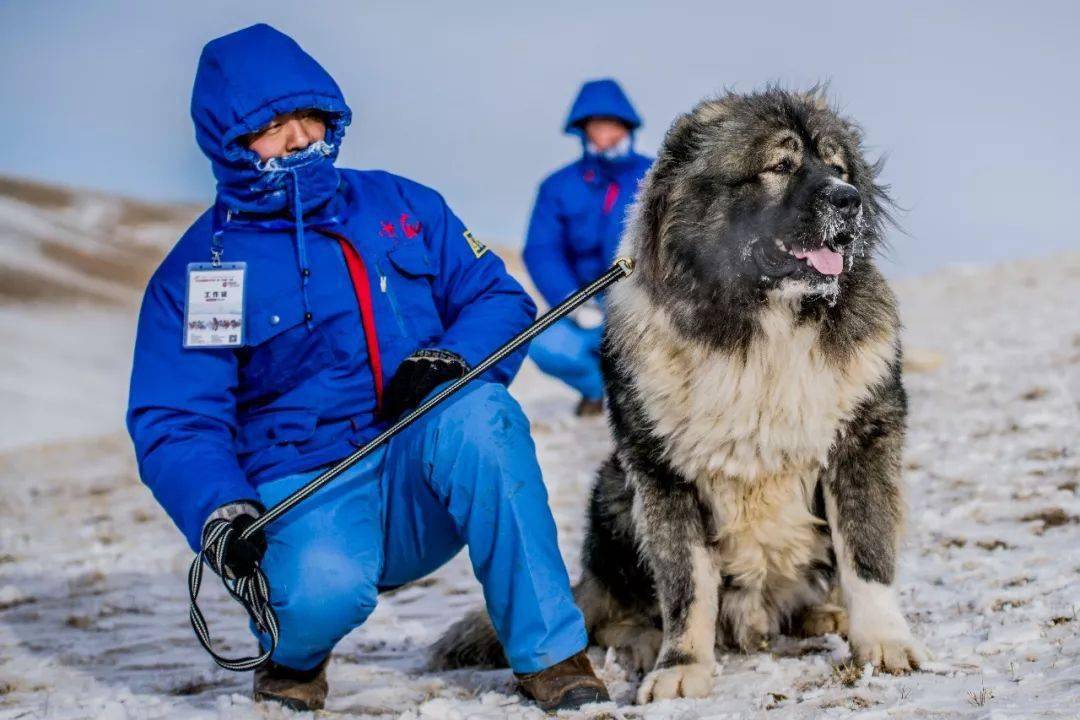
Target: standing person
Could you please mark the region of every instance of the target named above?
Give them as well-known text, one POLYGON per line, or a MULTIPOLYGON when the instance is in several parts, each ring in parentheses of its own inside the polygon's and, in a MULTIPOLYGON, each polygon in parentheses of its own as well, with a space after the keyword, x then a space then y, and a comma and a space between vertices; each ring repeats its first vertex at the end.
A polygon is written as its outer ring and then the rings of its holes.
MULTIPOLYGON (((524 251, 524 261, 532 279, 545 300, 553 307, 601 272, 615 257, 627 210, 634 197, 637 186, 653 160, 634 151, 633 135, 642 122, 621 87, 612 78, 586 82, 581 88, 567 118, 564 131, 582 139, 583 157, 549 175, 541 184, 530 221, 524 251)), ((581 417, 601 414, 603 406, 603 382, 600 370, 599 353, 603 315, 598 305, 586 305, 572 317, 561 320, 534 340, 529 354, 541 370, 566 382, 582 395, 575 412, 581 417)))
MULTIPOLYGON (((266 25, 257 25, 211 41, 200 57, 191 106, 199 146, 210 160, 217 180, 217 202, 186 232, 149 281, 140 315, 127 420, 144 481, 195 550, 209 531, 226 522, 241 532, 263 512, 371 438, 441 384, 461 376, 532 321, 536 307, 492 252, 477 242, 436 191, 383 171, 338 170, 333 164, 352 113, 332 77, 290 38, 266 25)), ((326 667, 332 648, 374 610, 379 592, 427 576, 467 546, 491 616, 523 694, 550 710, 608 699, 585 654, 586 629, 573 601, 527 420, 505 388, 523 361, 518 352, 283 517, 247 540, 234 539, 214 571, 238 578, 262 567, 280 625, 280 641, 270 662, 255 671, 253 696, 303 710, 322 708, 327 692, 326 667)))

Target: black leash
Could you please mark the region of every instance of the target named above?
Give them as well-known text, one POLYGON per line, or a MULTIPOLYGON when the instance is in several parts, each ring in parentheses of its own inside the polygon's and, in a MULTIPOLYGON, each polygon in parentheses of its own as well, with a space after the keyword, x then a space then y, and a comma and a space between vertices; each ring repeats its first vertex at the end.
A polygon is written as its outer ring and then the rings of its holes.
MULTIPOLYGON (((362 460, 407 427, 556 322, 611 285, 633 273, 634 260, 622 256, 601 276, 550 310, 464 375, 406 414, 373 439, 268 510, 243 531, 239 537, 245 539, 275 520, 362 460)), ((222 668, 237 671, 253 670, 266 662, 276 649, 279 638, 278 621, 270 603, 268 582, 258 564, 251 575, 229 580, 221 573, 222 582, 229 594, 243 606, 259 630, 270 637, 270 647, 257 656, 228 659, 213 651, 209 629, 197 604, 202 578, 204 559, 213 558, 217 567, 223 567, 224 552, 235 530, 223 522, 209 531, 200 552, 194 558, 188 574, 191 624, 201 645, 222 668)))

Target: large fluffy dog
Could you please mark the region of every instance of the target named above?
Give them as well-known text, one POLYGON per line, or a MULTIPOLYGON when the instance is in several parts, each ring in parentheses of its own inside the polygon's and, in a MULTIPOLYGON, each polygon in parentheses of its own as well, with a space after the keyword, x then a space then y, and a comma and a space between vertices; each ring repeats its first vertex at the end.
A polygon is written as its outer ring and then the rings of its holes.
MULTIPOLYGON (((831 110, 818 95, 771 90, 751 95, 732 94, 702 103, 674 123, 643 186, 623 249, 637 259, 637 272, 610 292, 604 359, 616 451, 600 471, 591 499, 583 578, 576 591, 592 636, 601 645, 628 649, 647 673, 638 700, 704 695, 711 689, 715 644, 726 641, 745 650, 757 650, 771 634, 794 630, 847 632, 856 657, 891 672, 906 672, 923 660, 925 652, 911 634, 892 587, 902 513, 900 474, 906 403, 900 372, 899 324, 893 295, 872 262, 885 216, 885 194, 863 154, 860 129, 831 110)), ((435 649, 442 665, 495 660, 491 634, 473 620, 460 624, 435 649)))

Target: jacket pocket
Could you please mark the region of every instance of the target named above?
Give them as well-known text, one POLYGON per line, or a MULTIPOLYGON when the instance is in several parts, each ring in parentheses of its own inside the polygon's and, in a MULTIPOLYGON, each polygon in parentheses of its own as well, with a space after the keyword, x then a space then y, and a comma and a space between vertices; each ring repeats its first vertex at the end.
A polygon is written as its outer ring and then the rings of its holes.
POLYGON ((307 441, 314 435, 318 422, 318 413, 311 410, 287 409, 289 410, 264 410, 250 417, 241 419, 236 442, 238 455, 244 460, 245 466, 251 467, 257 464, 259 457, 274 447, 299 444, 307 441))
POLYGON ((429 259, 425 248, 421 242, 415 241, 407 241, 398 244, 387 252, 387 257, 396 269, 406 276, 415 278, 422 277, 434 277, 436 273, 429 259))
POLYGON ((313 436, 318 420, 318 413, 312 410, 290 409, 286 410, 264 410, 249 418, 241 420, 241 426, 237 439, 238 450, 242 453, 250 453, 271 445, 297 443, 308 440, 313 436))
POLYGON ((401 243, 389 250, 386 255, 387 263, 379 263, 380 291, 386 294, 399 326, 403 333, 421 343, 441 334, 444 330, 434 295, 434 283, 437 273, 422 243, 414 240, 401 243))
POLYGON ((261 306, 249 312, 247 328, 247 346, 240 351, 240 380, 251 395, 281 394, 321 371, 333 363, 333 350, 326 338, 323 328, 318 325, 308 329, 302 297, 299 293, 290 293, 262 301, 261 306))

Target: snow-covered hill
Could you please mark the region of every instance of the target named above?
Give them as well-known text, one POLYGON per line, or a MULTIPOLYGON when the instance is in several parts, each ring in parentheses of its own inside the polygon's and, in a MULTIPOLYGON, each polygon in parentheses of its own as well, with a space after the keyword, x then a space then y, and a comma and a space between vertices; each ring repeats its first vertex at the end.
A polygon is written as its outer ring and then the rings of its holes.
MULTIPOLYGON (((847 645, 836 636, 804 641, 779 638, 768 654, 719 654, 712 698, 629 706, 633 683, 613 656, 593 655, 620 702, 586 714, 630 718, 1080 718, 1080 412, 1080 312, 1080 253, 993 267, 953 269, 899 286, 908 347, 913 350, 907 381, 913 407, 905 473, 911 510, 900 579, 903 605, 916 631, 937 655, 926 671, 906 677, 877 677, 847 665, 847 645)), ((136 273, 122 280, 41 249, 32 269, 83 299, 81 304, 0 301, 0 647, 0 718, 285 718, 288 712, 255 708, 247 696, 251 678, 216 669, 199 648, 188 626, 184 577, 190 553, 137 478, 121 423, 133 322, 136 273)), ((473 718, 543 717, 514 698, 508 672, 425 674, 422 669, 425 646, 480 598, 464 554, 432 577, 386 596, 368 624, 344 640, 330 666, 331 695, 325 717, 473 718)), ((571 394, 527 365, 512 389, 530 415, 568 563, 576 575, 586 495, 593 471, 609 448, 604 422, 575 420, 571 394)), ((148 230, 136 256, 80 225, 77 200, 48 213, 0 195, 0 241, 10 248, 12 226, 28 237, 58 237, 78 255, 146 258, 139 279, 176 231, 148 230)), ((212 629, 234 653, 249 648, 240 611, 216 589, 206 599, 212 629)))
POLYGON ((148 203, 86 190, 76 190, 0 175, 0 301, 82 299, 116 303, 129 302, 142 289, 149 274, 164 252, 200 211, 193 206, 148 203))
POLYGON ((0 338, 0 449, 120 429, 118 413, 129 369, 135 305, 154 266, 200 210, 194 206, 154 204, 104 194, 0 176, 0 338))

